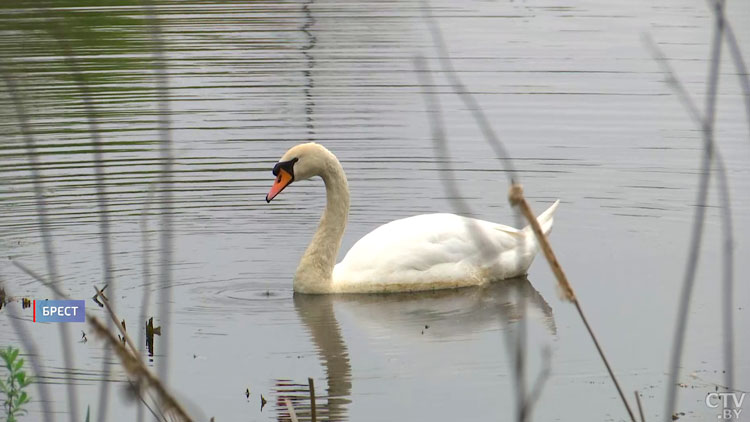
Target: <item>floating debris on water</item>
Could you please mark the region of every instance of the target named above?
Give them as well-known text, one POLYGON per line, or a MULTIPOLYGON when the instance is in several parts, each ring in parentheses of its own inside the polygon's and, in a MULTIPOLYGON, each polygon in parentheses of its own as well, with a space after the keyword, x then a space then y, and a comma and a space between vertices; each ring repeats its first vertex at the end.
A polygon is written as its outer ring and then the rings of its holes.
POLYGON ((105 289, 109 286, 105 285, 101 290, 98 290, 97 294, 95 294, 92 298, 95 303, 100 307, 104 307, 104 304, 100 302, 98 296, 101 295, 105 300, 107 299, 105 295, 104 294, 105 289))
POLYGON ((149 357, 154 357, 154 335, 161 335, 161 327, 154 327, 153 318, 154 317, 150 317, 146 325, 146 343, 149 357))

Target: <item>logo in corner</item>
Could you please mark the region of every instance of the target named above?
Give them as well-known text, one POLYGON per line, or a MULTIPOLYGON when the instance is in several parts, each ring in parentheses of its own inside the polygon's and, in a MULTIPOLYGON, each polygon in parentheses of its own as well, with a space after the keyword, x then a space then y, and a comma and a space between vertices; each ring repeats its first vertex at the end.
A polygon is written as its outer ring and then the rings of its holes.
POLYGON ((705 402, 706 406, 710 408, 719 410, 720 412, 716 418, 720 420, 739 420, 740 416, 742 413, 743 409, 741 408, 746 394, 745 392, 712 392, 706 395, 705 402))

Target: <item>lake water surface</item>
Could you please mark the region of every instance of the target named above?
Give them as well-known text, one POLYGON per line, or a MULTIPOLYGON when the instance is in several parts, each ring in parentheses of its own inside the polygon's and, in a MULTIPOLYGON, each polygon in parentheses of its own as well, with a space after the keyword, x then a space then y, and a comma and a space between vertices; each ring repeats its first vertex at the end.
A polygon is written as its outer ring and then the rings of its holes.
MULTIPOLYGON (((206 2, 161 2, 157 7, 168 61, 170 118, 174 143, 173 193, 174 251, 169 385, 206 421, 282 420, 286 413, 279 401, 313 377, 320 400, 319 412, 333 420, 509 420, 514 414, 513 356, 508 342, 527 303, 529 385, 542 367, 544 350, 551 350, 551 375, 533 411, 535 420, 627 420, 627 414, 573 306, 559 299, 550 270, 540 257, 525 278, 482 289, 389 296, 294 297, 291 277, 322 212, 325 194, 320 180, 294 184, 269 205, 263 199, 272 182, 271 167, 291 145, 318 141, 337 154, 347 172, 352 196, 351 213, 340 256, 359 238, 384 222, 420 213, 450 211, 413 60, 419 54, 437 71, 438 58, 418 1, 206 2), (261 412, 260 394, 270 401, 261 412)), ((639 389, 648 420, 663 419, 668 362, 695 201, 701 153, 701 134, 673 94, 641 39, 646 32, 658 43, 697 102, 703 105, 712 20, 705 1, 474 1, 432 1, 430 7, 443 31, 457 74, 476 97, 511 153, 532 207, 538 212, 561 198, 551 241, 629 398, 639 389)), ((132 333, 138 326, 146 255, 153 283, 159 271, 160 189, 159 111, 149 26, 139 2, 112 0, 104 6, 66 0, 44 14, 28 2, 0 6, 2 64, 17 81, 36 141, 62 284, 73 298, 89 298, 104 283, 93 149, 86 109, 65 57, 73 54, 89 89, 104 150, 104 171, 113 243, 113 298, 132 333), (142 215, 148 203, 148 244, 142 240, 142 215), (54 28, 60 28, 70 52, 54 40, 54 28), (51 16, 60 26, 44 24, 51 16)), ((735 228, 736 389, 750 391, 749 245, 750 221, 750 143, 735 69, 725 53, 721 75, 716 136, 729 173, 735 228)), ((704 246, 691 308, 678 407, 684 420, 715 420, 717 412, 704 404, 706 394, 722 384, 720 224, 713 185, 704 246)), ((507 201, 507 174, 442 72, 433 74, 442 105, 457 183, 475 217, 513 225, 517 220, 507 201)), ((0 90, 0 253, 44 274, 45 267, 28 158, 11 101, 5 89, 0 90)), ((71 325, 76 368, 63 367, 56 325, 26 324, 40 348, 55 412, 67 413, 64 376, 72 371, 80 389, 80 414, 97 405, 104 346, 89 333, 88 343, 77 342, 86 325, 71 325)), ((7 260, 0 267, 0 274, 15 296, 45 299, 51 294, 7 260)), ((110 381, 116 398, 109 408, 109 420, 135 421, 135 407, 125 394, 126 378, 113 359, 110 381)), ((726 10, 746 57, 750 55, 750 2, 732 1, 726 10)), ((4 310, 0 312, 0 346, 20 344, 4 310)), ((157 315, 158 286, 154 283, 149 315, 157 315)), ((33 401, 27 420, 40 420, 40 404, 33 401)), ((164 359, 157 336, 155 361, 164 359)))

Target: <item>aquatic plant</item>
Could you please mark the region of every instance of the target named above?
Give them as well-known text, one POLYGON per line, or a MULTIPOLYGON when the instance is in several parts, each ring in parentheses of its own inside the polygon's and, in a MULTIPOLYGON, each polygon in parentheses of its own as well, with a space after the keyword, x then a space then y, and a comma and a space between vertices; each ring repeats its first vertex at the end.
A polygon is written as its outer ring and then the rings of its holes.
POLYGON ((7 422, 16 422, 18 416, 22 415, 27 413, 23 406, 30 401, 30 397, 24 389, 33 382, 33 378, 27 375, 23 369, 24 362, 23 358, 17 359, 19 354, 19 350, 10 346, 5 349, 0 349, 0 357, 8 371, 8 376, 4 380, 0 378, 0 389, 5 395, 5 400, 3 404, 3 409, 7 422))

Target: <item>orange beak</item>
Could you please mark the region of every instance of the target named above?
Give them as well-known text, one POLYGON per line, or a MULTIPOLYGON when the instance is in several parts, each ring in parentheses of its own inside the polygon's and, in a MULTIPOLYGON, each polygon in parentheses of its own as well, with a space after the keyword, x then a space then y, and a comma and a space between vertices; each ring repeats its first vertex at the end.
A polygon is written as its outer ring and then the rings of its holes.
POLYGON ((287 186, 293 181, 292 175, 284 169, 280 169, 276 178, 269 192, 266 196, 266 201, 269 202, 275 197, 287 186))

